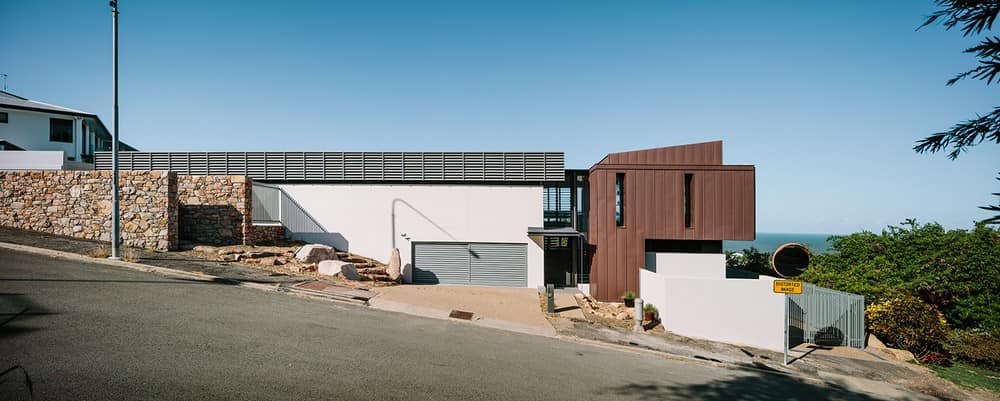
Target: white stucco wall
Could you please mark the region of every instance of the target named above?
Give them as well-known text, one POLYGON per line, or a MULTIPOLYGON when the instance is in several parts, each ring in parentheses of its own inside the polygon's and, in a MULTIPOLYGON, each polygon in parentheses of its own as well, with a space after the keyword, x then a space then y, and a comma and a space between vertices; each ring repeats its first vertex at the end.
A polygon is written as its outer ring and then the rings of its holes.
POLYGON ((325 243, 385 262, 388 258, 394 245, 399 248, 403 265, 412 265, 411 242, 438 241, 469 242, 494 242, 527 244, 528 286, 535 287, 544 283, 544 254, 540 244, 526 236, 528 227, 542 227, 542 186, 461 185, 333 184, 278 184, 284 193, 306 211, 326 231, 319 233, 289 233, 289 237, 325 243))
POLYGON ((65 152, 65 157, 74 157, 78 162, 81 144, 82 118, 64 115, 0 108, 0 112, 8 112, 8 124, 0 123, 0 139, 5 140, 26 150, 53 151, 60 151, 65 152), (50 118, 66 119, 74 121, 74 143, 54 142, 49 141, 50 128, 49 124, 50 118))
POLYGON ((680 277, 725 278, 725 255, 721 253, 716 254, 710 253, 678 253, 656 252, 646 252, 645 257, 646 268, 662 275, 680 277))
POLYGON ((653 304, 659 309, 662 322, 666 330, 685 336, 780 351, 784 348, 784 295, 773 293, 772 282, 776 279, 762 275, 757 279, 739 279, 669 276, 642 269, 640 273, 640 291, 644 302, 653 304))
POLYGON ((64 153, 61 151, 0 151, 0 170, 58 170, 63 168, 64 164, 64 153))

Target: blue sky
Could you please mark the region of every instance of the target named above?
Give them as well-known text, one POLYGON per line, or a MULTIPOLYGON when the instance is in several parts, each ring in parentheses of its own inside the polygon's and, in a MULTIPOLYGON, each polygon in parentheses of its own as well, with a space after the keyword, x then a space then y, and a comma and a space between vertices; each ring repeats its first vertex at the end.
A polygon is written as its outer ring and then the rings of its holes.
MULTIPOLYGON (((121 139, 143 150, 565 150, 568 167, 585 169, 609 152, 722 139, 726 164, 756 164, 758 231, 847 233, 863 229, 876 230, 910 217, 963 229, 990 214, 976 208, 996 201, 1000 146, 985 144, 951 162, 943 155, 917 155, 910 149, 916 139, 988 110, 997 103, 996 91, 972 80, 946 88, 944 81, 975 63, 960 52, 974 40, 936 27, 914 30, 934 8, 931 1, 831 2, 775 1, 764 2, 570 1, 367 1, 349 2, 149 1, 121 0, 121 139)), ((111 122, 111 21, 107 1, 5 0, 0 10, 0 73, 9 74, 8 90, 33 99, 94 112, 111 122)))

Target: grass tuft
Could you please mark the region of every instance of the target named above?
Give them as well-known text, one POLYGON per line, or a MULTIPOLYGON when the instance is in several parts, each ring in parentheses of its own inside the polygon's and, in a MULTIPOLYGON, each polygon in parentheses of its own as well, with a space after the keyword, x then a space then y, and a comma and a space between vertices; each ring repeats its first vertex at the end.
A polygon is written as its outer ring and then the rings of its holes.
POLYGON ((952 367, 943 367, 931 365, 927 365, 936 372, 939 376, 948 380, 960 386, 967 387, 976 387, 1000 393, 1000 372, 983 369, 959 363, 955 363, 952 367))

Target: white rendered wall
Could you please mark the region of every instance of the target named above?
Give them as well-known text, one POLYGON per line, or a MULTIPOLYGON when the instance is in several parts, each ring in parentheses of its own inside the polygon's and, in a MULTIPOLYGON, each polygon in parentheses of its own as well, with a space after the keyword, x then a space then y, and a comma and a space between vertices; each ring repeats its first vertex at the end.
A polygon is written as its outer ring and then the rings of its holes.
POLYGON ((82 119, 70 116, 12 109, 0 108, 0 112, 8 112, 8 124, 0 123, 0 139, 5 140, 26 150, 63 151, 66 157, 73 157, 77 159, 81 139, 82 119), (54 142, 49 141, 50 125, 50 118, 74 120, 74 143, 54 142))
POLYGON ((399 249, 405 274, 404 280, 409 282, 412 263, 411 242, 443 241, 454 242, 494 242, 527 244, 528 288, 544 284, 544 253, 539 243, 527 237, 527 228, 543 226, 542 186, 461 185, 333 184, 278 184, 285 194, 305 210, 323 228, 323 233, 303 233, 289 232, 289 237, 330 244, 341 249, 386 262, 394 245, 399 249))
POLYGON ((63 168, 65 159, 63 151, 0 151, 0 170, 59 170, 63 168))
POLYGON ((716 254, 710 253, 689 253, 645 252, 645 259, 646 268, 662 275, 681 277, 720 278, 725 278, 725 255, 721 253, 716 254))
POLYGON ((684 336, 779 351, 784 348, 784 294, 773 294, 772 283, 776 278, 764 276, 754 279, 705 278, 668 276, 640 269, 640 291, 642 300, 657 307, 665 329, 684 336))

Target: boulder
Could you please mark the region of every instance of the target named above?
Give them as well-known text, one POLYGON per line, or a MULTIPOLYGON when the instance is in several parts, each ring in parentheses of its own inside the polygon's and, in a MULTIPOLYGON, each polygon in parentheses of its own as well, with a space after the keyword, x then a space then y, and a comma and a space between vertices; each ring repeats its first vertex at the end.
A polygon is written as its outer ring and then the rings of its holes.
POLYGON ((336 251, 335 249, 329 246, 320 244, 308 244, 298 250, 295 255, 296 258, 304 263, 316 263, 327 260, 337 260, 336 251))
POLYGON ((349 262, 345 262, 337 260, 325 260, 318 263, 318 273, 325 275, 336 275, 340 273, 344 264, 350 264, 349 262))
POLYGON ((362 277, 360 276, 352 263, 347 263, 341 266, 340 276, 345 279, 353 281, 361 281, 362 277))
POLYGON ((388 266, 386 269, 386 272, 392 281, 398 281, 401 277, 401 259, 400 254, 398 248, 393 248, 390 258, 388 266))

